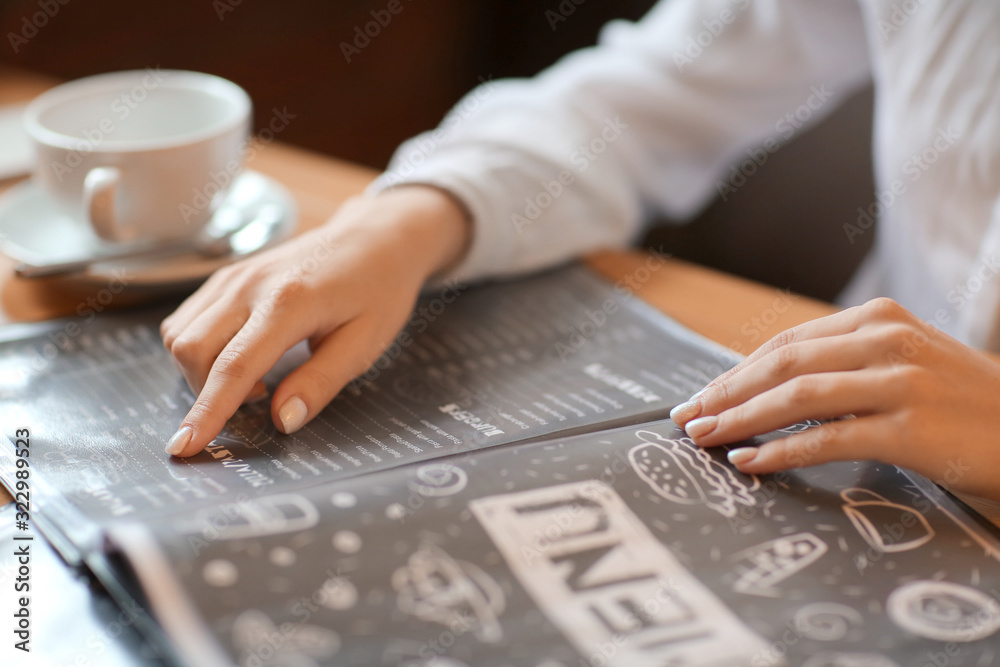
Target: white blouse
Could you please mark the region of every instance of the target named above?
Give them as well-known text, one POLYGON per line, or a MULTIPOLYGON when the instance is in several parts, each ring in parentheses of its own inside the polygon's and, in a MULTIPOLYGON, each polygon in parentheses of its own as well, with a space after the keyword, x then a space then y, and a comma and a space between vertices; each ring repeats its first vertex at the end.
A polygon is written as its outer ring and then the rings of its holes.
POLYGON ((844 222, 844 244, 873 232, 870 215, 881 214, 875 248, 839 301, 848 306, 882 294, 894 298, 923 318, 967 343, 1000 351, 1000 82, 1000 4, 994 0, 672 0, 661 2, 639 23, 614 22, 605 27, 598 46, 571 54, 532 80, 486 81, 455 107, 439 128, 403 143, 372 192, 401 183, 429 183, 449 190, 467 205, 475 229, 470 251, 450 277, 463 281, 514 275, 545 267, 600 247, 623 246, 635 240, 655 212, 689 218, 713 198, 741 185, 739 170, 752 171, 752 154, 775 150, 795 132, 822 119, 855 90, 873 79, 876 90, 874 153, 877 187, 868 210, 844 222))

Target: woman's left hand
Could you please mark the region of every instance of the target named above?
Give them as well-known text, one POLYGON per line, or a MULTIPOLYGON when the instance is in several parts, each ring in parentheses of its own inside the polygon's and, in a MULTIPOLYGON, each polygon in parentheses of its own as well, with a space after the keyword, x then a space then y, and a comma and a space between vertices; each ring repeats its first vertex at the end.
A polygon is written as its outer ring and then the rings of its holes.
POLYGON ((872 459, 909 468, 952 490, 1000 501, 1000 366, 986 356, 930 326, 890 299, 879 299, 782 332, 673 412, 670 417, 702 448, 732 443, 809 419, 841 419, 755 447, 732 449, 729 459, 744 473, 760 474, 840 460, 872 459))

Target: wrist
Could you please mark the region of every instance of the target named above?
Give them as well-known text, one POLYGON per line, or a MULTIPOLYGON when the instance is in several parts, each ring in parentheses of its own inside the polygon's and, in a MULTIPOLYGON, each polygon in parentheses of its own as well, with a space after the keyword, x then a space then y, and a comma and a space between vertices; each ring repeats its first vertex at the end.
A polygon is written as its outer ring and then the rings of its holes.
POLYGON ((435 186, 420 184, 406 184, 380 193, 375 197, 387 204, 397 212, 393 215, 395 230, 400 236, 410 257, 416 261, 416 267, 424 280, 447 271, 458 264, 466 253, 471 237, 471 218, 463 203, 449 192, 435 186))

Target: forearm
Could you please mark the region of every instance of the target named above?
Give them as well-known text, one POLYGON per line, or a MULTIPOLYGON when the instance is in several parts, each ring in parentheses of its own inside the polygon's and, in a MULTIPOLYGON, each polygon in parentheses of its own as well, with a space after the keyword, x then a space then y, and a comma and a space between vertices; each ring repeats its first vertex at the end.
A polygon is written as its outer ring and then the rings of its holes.
POLYGON ((809 102, 814 87, 823 87, 822 100, 813 98, 812 121, 834 108, 837 100, 867 78, 863 28, 856 3, 839 0, 813 5, 772 0, 750 4, 728 0, 677 0, 659 6, 637 25, 618 23, 605 30, 600 46, 571 55, 537 78, 486 83, 461 102, 437 129, 404 144, 374 190, 404 182, 432 184, 452 192, 470 210, 475 236, 455 275, 463 279, 511 275, 534 270, 602 246, 624 246, 638 234, 649 209, 676 217, 691 215, 713 195, 722 172, 745 149, 774 136, 783 138, 785 114, 809 102), (729 10, 724 31, 690 64, 681 61, 689 37, 729 10))
MULTIPOLYGON (((408 184, 383 191, 375 196, 378 200, 378 214, 357 219, 358 233, 375 235, 398 249, 399 261, 411 265, 414 273, 423 282, 447 271, 461 261, 468 247, 471 236, 469 215, 459 200, 442 188, 416 184, 408 184)), ((329 224, 345 224, 338 218, 329 224)))

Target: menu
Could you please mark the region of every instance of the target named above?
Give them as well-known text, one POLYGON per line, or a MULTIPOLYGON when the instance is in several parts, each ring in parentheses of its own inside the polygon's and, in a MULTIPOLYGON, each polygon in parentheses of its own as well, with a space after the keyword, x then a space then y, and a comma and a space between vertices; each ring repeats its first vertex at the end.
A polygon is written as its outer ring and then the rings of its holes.
MULTIPOLYGON (((121 603, 149 610, 146 636, 179 664, 263 666, 376 665, 436 666, 775 665, 890 667, 931 664, 939 652, 952 665, 991 665, 1000 626, 1000 545, 996 531, 927 480, 889 465, 844 462, 765 477, 742 475, 725 461, 725 447, 702 451, 666 418, 668 411, 738 360, 731 352, 706 341, 578 265, 517 281, 426 295, 394 346, 299 433, 284 436, 273 427, 266 404, 245 405, 203 454, 182 461, 163 454, 163 445, 194 401, 156 333, 165 308, 8 329, 0 345, 0 387, 5 433, 0 479, 15 487, 19 433, 31 433, 31 517, 65 556, 87 565, 121 603)), ((305 357, 302 347, 293 349, 265 380, 271 387, 305 357)), ((811 421, 760 437, 768 440, 818 425, 811 421)))

